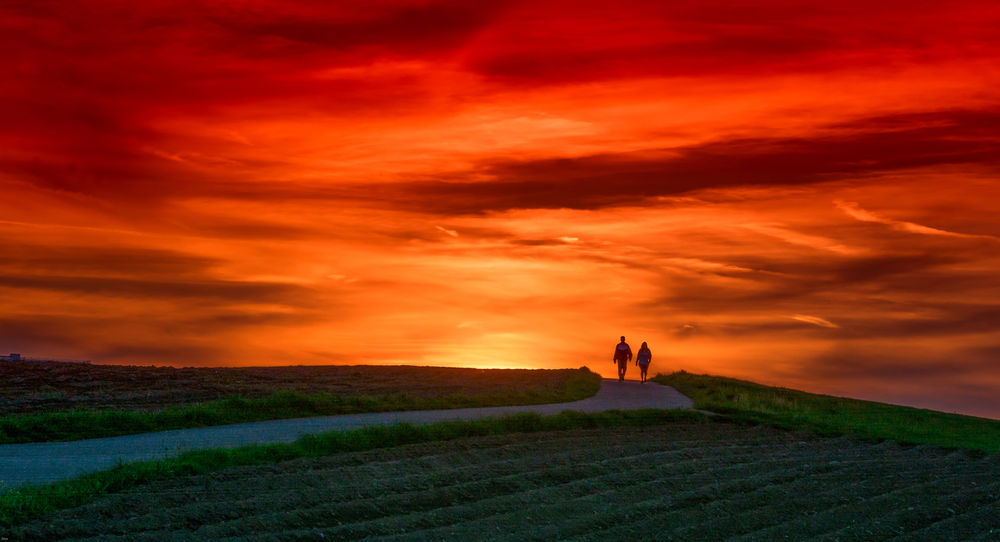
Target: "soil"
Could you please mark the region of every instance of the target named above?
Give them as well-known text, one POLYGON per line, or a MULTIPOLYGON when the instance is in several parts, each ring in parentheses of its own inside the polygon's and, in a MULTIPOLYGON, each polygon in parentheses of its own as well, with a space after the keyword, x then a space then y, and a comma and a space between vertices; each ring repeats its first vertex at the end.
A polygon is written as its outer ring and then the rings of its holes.
POLYGON ((449 394, 490 394, 507 391, 546 391, 559 387, 573 372, 566 370, 511 370, 397 366, 309 366, 186 368, 27 361, 11 362, 0 361, 0 414, 24 414, 37 412, 103 408, 153 410, 171 406, 215 400, 226 396, 263 397, 280 390, 290 390, 308 393, 325 392, 339 394, 380 395, 403 393, 419 397, 437 397, 449 394))
POLYGON ((66 442, 46 442, 0 445, 0 490, 25 484, 48 483, 110 468, 121 462, 152 460, 170 456, 185 450, 240 446, 293 441, 304 435, 371 426, 403 423, 420 424, 459 420, 470 420, 528 412, 551 416, 566 410, 589 412, 619 409, 628 410, 647 408, 666 409, 692 407, 691 400, 666 386, 605 379, 594 396, 576 402, 510 406, 393 412, 382 412, 264 421, 222 426, 203 427, 66 442))
POLYGON ((366 538, 388 540, 668 540, 941 540, 998 539, 997 501, 1000 496, 1000 458, 934 448, 814 437, 757 426, 677 423, 658 427, 581 430, 464 439, 285 462, 171 480, 113 495, 91 504, 57 513, 22 528, 23 540, 99 539, 104 540, 346 540, 366 538))

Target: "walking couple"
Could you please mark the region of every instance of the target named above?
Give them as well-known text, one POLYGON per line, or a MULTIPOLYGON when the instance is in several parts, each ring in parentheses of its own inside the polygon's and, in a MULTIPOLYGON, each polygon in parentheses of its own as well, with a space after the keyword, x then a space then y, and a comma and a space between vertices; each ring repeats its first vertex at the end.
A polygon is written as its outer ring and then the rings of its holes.
MULTIPOLYGON (((628 362, 632 360, 633 355, 630 347, 626 342, 625 336, 621 336, 620 341, 615 350, 613 361, 617 363, 619 380, 624 381, 626 371, 628 362)), ((646 342, 643 342, 636 356, 636 365, 640 368, 641 374, 641 382, 647 381, 647 373, 652 357, 651 352, 646 342)))

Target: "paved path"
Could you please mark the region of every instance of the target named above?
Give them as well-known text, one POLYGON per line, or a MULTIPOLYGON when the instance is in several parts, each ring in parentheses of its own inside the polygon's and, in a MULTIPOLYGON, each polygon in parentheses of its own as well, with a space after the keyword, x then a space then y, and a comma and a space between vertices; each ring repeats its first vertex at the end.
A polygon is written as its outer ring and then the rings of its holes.
POLYGON ((256 443, 277 443, 294 441, 306 434, 338 430, 348 430, 373 425, 389 425, 399 423, 421 424, 455 420, 467 420, 525 412, 549 415, 568 410, 595 412, 606 410, 652 408, 664 409, 693 407, 692 401, 672 388, 656 384, 604 379, 596 396, 576 402, 539 405, 373 413, 267 421, 66 442, 0 445, 0 490, 27 484, 41 484, 110 468, 120 461, 126 462, 164 458, 187 450, 243 446, 256 443))

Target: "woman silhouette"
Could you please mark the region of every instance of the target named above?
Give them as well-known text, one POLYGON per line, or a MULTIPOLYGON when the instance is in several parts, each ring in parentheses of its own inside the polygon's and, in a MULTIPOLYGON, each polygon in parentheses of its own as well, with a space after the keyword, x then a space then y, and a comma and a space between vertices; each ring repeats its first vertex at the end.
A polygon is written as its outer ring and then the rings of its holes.
POLYGON ((652 357, 651 351, 645 342, 643 342, 635 357, 637 366, 639 366, 641 373, 641 382, 645 382, 647 379, 647 373, 652 357))

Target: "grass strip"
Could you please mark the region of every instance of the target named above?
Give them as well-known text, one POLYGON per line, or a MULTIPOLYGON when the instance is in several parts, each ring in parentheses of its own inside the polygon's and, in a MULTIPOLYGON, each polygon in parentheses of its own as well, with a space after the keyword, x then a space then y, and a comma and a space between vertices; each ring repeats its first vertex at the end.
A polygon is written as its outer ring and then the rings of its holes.
POLYGON ((506 391, 487 394, 450 394, 437 397, 416 397, 403 393, 377 396, 365 395, 338 395, 326 393, 309 394, 291 391, 281 391, 264 398, 248 398, 233 396, 210 402, 169 408, 154 412, 121 410, 80 410, 0 417, 0 444, 64 441, 116 436, 139 433, 280 419, 373 412, 445 409, 570 402, 593 396, 600 388, 601 376, 584 367, 573 371, 560 386, 544 390, 506 391))
POLYGON ((111 469, 47 485, 26 486, 0 494, 0 527, 12 528, 57 510, 77 507, 109 494, 160 480, 208 473, 238 466, 249 466, 301 458, 360 451, 426 442, 516 433, 629 426, 634 427, 666 424, 680 421, 708 423, 711 418, 693 410, 639 410, 586 413, 570 411, 550 416, 528 413, 471 421, 454 421, 423 425, 400 424, 391 426, 375 426, 349 431, 338 431, 305 436, 293 443, 248 446, 236 448, 193 451, 165 460, 121 464, 111 469))
POLYGON ((694 400, 696 408, 718 413, 736 422, 763 424, 784 429, 805 429, 822 436, 848 435, 867 440, 891 440, 911 444, 926 444, 950 448, 960 448, 988 453, 1000 451, 1000 421, 989 419, 861 400, 814 394, 786 388, 772 387, 735 379, 708 375, 696 375, 682 371, 666 375, 657 375, 652 381, 671 386, 694 400))

